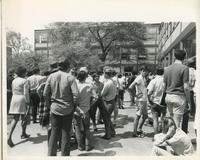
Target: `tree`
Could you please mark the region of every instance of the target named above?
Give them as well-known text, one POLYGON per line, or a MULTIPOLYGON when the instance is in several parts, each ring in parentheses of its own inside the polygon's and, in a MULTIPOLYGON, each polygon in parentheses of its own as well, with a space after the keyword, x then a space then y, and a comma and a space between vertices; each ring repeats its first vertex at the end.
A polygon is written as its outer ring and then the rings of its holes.
POLYGON ((89 65, 87 61, 89 57, 90 59, 92 55, 93 59, 96 55, 96 60, 99 56, 91 53, 88 43, 90 43, 88 37, 90 36, 87 34, 90 34, 86 25, 86 23, 73 23, 57 22, 55 23, 50 24, 46 27, 49 29, 49 38, 52 44, 51 49, 54 60, 56 60, 64 58, 68 58, 72 64, 72 65, 78 67, 78 66, 82 66, 89 65))
POLYGON ((6 34, 6 38, 7 46, 11 48, 12 50, 12 63, 13 64, 9 65, 8 71, 10 69, 15 69, 19 66, 21 65, 26 67, 28 69, 26 70, 31 70, 36 66, 40 66, 42 69, 47 68, 45 62, 47 62, 44 57, 41 56, 43 55, 35 55, 32 49, 31 43, 30 45, 28 42, 28 38, 22 36, 21 33, 19 33, 12 31, 8 31, 6 34))
MULTIPOLYGON (((115 57, 120 56, 115 53, 116 46, 123 45, 128 45, 134 48, 142 48, 143 46, 142 40, 144 40, 145 31, 145 27, 142 23, 128 22, 112 22, 90 23, 87 22, 83 23, 75 23, 57 22, 48 25, 46 29, 49 29, 49 39, 51 42, 51 47, 52 55, 55 59, 64 58, 68 58, 74 66, 88 65, 94 63, 91 59, 95 60, 96 64, 101 65, 105 62, 106 59, 109 54, 113 54, 115 57)), ((96 68, 95 63, 93 68, 96 68)))
POLYGON ((8 31, 6 34, 6 40, 7 46, 11 47, 12 49, 12 53, 13 55, 17 55, 22 54, 26 52, 30 52, 32 49, 31 45, 28 42, 29 39, 25 37, 22 37, 21 33, 17 33, 13 31, 8 31))
POLYGON ((100 54, 100 58, 104 63, 105 61, 107 56, 113 48, 115 48, 116 45, 125 45, 128 43, 134 48, 143 46, 142 40, 146 39, 145 38, 145 27, 142 23, 130 22, 103 22, 101 23, 93 23, 88 25, 88 28, 91 34, 96 41, 100 48, 102 52, 102 54, 100 54))

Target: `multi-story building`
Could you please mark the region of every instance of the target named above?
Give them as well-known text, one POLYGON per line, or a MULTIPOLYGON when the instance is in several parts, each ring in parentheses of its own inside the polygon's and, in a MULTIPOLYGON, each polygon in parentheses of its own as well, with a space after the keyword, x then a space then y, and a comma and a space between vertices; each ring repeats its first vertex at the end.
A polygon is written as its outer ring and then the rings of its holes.
POLYGON ((186 54, 186 59, 187 59, 191 57, 196 56, 196 24, 192 22, 188 23, 180 22, 170 22, 168 23, 161 23, 159 27, 158 47, 158 63, 165 67, 173 63, 174 59, 174 49, 181 49, 186 51, 187 55, 186 54))
POLYGON ((152 24, 145 24, 146 28, 145 40, 143 42, 144 47, 144 51, 141 52, 138 48, 132 48, 131 44, 127 43, 123 44, 119 44, 114 51, 114 52, 118 52, 119 55, 121 55, 120 59, 116 59, 108 58, 106 62, 106 64, 111 66, 115 68, 118 72, 127 72, 138 71, 139 66, 144 65, 148 66, 149 70, 153 71, 154 70, 157 63, 157 50, 158 44, 157 40, 158 36, 158 31, 160 24, 158 23, 154 23, 152 24))
MULTIPOLYGON (((137 71, 139 66, 143 65, 147 65, 150 70, 153 70, 157 61, 157 46, 158 48, 157 39, 158 29, 160 25, 161 24, 155 23, 153 24, 145 24, 146 28, 146 32, 145 36, 147 40, 143 41, 144 46, 144 50, 142 51, 141 51, 137 48, 133 48, 131 42, 123 42, 115 43, 113 48, 115 48, 111 50, 111 52, 115 52, 115 55, 119 55, 118 57, 114 57, 108 55, 106 59, 105 64, 106 65, 112 66, 116 70, 121 73, 128 72, 137 71)), ((39 54, 44 56, 44 58, 46 57, 49 62, 50 63, 51 63, 52 55, 50 39, 48 37, 48 31, 49 30, 46 29, 42 30, 35 30, 35 35, 34 44, 35 54, 39 54)), ((93 46, 91 52, 97 53, 101 54, 101 50, 99 46, 95 40, 92 45, 93 46)), ((109 54, 112 55, 114 54, 109 54)))

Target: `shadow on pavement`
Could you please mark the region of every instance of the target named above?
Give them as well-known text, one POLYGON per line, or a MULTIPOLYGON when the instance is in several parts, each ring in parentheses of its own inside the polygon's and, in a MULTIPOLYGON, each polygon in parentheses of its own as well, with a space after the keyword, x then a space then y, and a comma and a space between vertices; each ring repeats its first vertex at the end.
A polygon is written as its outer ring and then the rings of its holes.
POLYGON ((28 139, 21 141, 13 145, 15 145, 15 146, 26 142, 30 140, 28 139))
POLYGON ((115 156, 116 154, 116 152, 114 151, 107 151, 104 153, 99 153, 95 152, 91 153, 84 153, 77 155, 80 156, 115 156))
POLYGON ((31 137, 28 139, 26 140, 29 141, 33 142, 33 144, 43 143, 41 142, 46 141, 47 141, 47 135, 42 135, 39 133, 37 133, 37 137, 31 137))
MULTIPOLYGON (((133 123, 134 119, 133 117, 128 117, 128 115, 125 115, 119 114, 118 117, 117 121, 116 119, 117 126, 122 126, 126 125, 130 123, 133 123)), ((118 127, 121 128, 123 127, 118 127)))
POLYGON ((121 134, 118 134, 116 135, 124 139, 128 138, 132 138, 132 136, 133 132, 129 131, 125 132, 121 134))
POLYGON ((94 148, 95 150, 104 151, 104 149, 113 148, 122 148, 122 144, 118 142, 115 141, 118 141, 122 138, 117 136, 115 137, 113 137, 109 140, 102 139, 102 138, 98 136, 99 137, 94 137, 93 142, 94 145, 95 143, 94 148))

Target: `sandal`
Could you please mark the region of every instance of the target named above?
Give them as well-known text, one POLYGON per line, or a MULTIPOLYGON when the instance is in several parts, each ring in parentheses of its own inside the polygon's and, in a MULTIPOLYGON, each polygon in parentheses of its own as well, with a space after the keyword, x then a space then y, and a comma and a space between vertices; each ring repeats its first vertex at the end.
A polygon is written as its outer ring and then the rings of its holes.
POLYGON ((23 134, 22 136, 21 134, 21 139, 25 139, 30 137, 30 135, 28 134, 23 134))
POLYGON ((138 137, 140 138, 144 138, 145 136, 143 133, 141 135, 140 133, 138 137))
POLYGON ((141 130, 139 131, 137 131, 138 137, 143 138, 145 137, 145 133, 141 130))

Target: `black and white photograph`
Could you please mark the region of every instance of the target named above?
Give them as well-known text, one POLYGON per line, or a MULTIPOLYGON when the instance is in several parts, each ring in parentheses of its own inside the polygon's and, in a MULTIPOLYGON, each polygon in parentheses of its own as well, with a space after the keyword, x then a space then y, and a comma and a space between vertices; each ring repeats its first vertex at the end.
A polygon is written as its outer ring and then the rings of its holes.
MULTIPOLYGON (((199 109, 196 101, 198 95, 197 76, 197 51, 198 41, 197 29, 198 23, 193 19, 185 21, 182 19, 159 19, 151 21, 152 16, 145 15, 146 18, 129 19, 107 19, 103 15, 102 19, 91 18, 95 8, 86 14, 90 14, 89 18, 77 19, 77 15, 81 16, 81 12, 70 17, 67 13, 79 12, 74 8, 70 8, 69 1, 59 0, 55 1, 23 0, 6 0, 5 4, 4 35, 4 47, 3 80, 4 84, 2 116, 3 122, 2 151, 4 158, 30 157, 67 156, 73 157, 98 156, 120 157, 125 156, 153 157, 162 156, 186 156, 195 160, 198 153, 199 109)), ((75 3, 80 8, 82 3, 75 3)))

